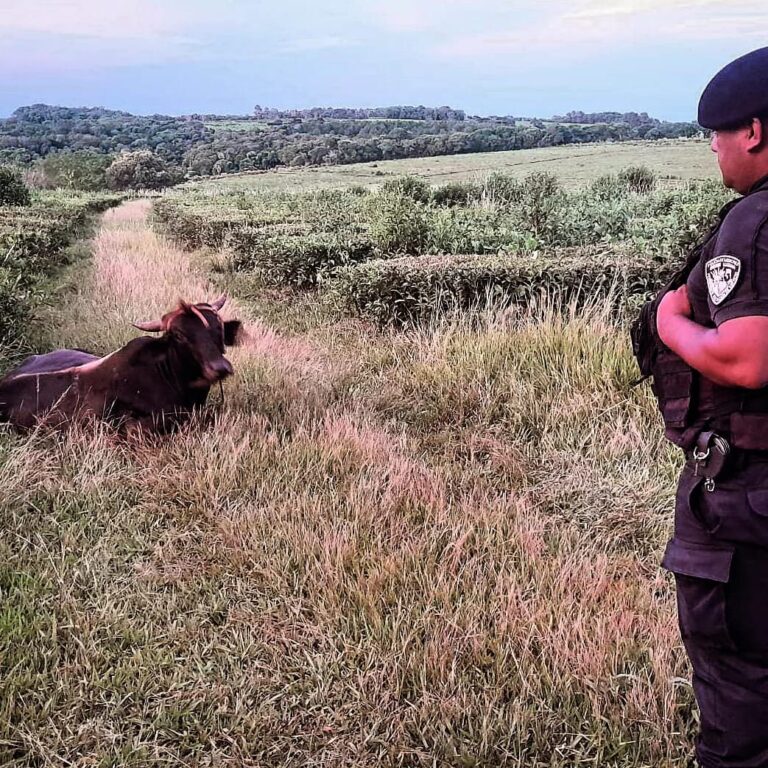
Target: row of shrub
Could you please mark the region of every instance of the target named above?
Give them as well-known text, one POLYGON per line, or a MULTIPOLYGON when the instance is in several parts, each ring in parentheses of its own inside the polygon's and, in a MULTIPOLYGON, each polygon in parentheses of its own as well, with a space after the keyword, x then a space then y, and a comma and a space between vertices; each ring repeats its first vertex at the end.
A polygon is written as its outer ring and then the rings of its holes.
POLYGON ((636 258, 619 249, 593 248, 569 249, 546 255, 455 255, 411 257, 372 261, 338 270, 330 286, 330 293, 346 311, 371 319, 379 324, 415 324, 444 312, 473 310, 492 305, 519 304, 528 305, 545 297, 556 298, 566 303, 581 303, 611 297, 616 308, 624 307, 627 297, 648 294, 661 282, 669 271, 667 266, 647 257, 636 258))
MULTIPOLYGON (((6 352, 21 340, 45 279, 67 262, 66 249, 81 232, 91 216, 119 203, 122 198, 118 195, 94 194, 67 194, 59 192, 27 194, 26 204, 0 205, 0 351, 6 352)), ((19 182, 17 176, 7 185, 16 188, 19 182)))
POLYGON ((705 231, 730 195, 718 183, 694 182, 676 189, 662 184, 645 168, 630 168, 618 174, 603 176, 582 190, 568 191, 550 174, 532 174, 522 179, 495 173, 482 181, 456 183, 434 188, 414 177, 391 180, 375 191, 361 187, 300 193, 259 193, 211 194, 189 190, 166 197, 155 205, 156 220, 174 237, 189 248, 204 246, 226 250, 232 270, 255 272, 265 285, 304 288, 328 285, 346 308, 382 322, 420 319, 446 304, 465 306, 494 292, 527 301, 538 286, 571 288, 575 283, 586 295, 618 280, 624 293, 651 292, 662 276, 705 231))

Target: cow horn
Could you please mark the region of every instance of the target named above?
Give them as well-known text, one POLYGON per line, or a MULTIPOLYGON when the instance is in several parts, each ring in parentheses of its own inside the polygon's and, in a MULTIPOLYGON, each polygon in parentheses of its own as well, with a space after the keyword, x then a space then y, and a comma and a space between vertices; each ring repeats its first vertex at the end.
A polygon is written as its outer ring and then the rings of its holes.
POLYGON ((222 309, 227 300, 227 296, 225 292, 217 299, 210 304, 211 307, 218 312, 222 309))
POLYGON ((132 325, 136 328, 143 331, 152 332, 159 332, 163 330, 163 326, 162 321, 150 321, 152 322, 133 323, 132 325))

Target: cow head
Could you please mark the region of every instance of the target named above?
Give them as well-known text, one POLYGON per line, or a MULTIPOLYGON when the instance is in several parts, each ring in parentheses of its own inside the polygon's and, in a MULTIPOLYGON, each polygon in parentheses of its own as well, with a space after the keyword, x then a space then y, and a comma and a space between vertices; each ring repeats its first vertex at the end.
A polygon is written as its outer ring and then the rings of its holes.
POLYGON ((226 294, 213 302, 192 304, 182 301, 175 309, 167 313, 158 321, 139 323, 133 325, 141 330, 151 332, 162 332, 176 345, 182 349, 186 358, 194 360, 201 376, 194 384, 201 386, 208 386, 222 380, 233 373, 233 369, 229 361, 224 357, 225 347, 236 343, 241 324, 238 320, 223 321, 218 313, 226 301, 226 294))

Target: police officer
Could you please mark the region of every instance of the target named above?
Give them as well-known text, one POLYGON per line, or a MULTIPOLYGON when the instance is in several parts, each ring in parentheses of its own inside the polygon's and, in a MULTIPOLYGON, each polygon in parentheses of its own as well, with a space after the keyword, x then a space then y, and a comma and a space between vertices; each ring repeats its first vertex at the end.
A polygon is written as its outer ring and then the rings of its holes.
POLYGON ((687 461, 677 489, 674 535, 666 550, 662 565, 675 574, 681 635, 693 668, 693 686, 701 717, 695 754, 703 768, 765 768, 768 764, 768 47, 734 60, 711 80, 700 99, 699 124, 713 130, 711 146, 716 155, 725 185, 742 195, 720 212, 719 220, 704 242, 691 254, 685 267, 643 312, 632 333, 642 371, 651 376, 669 438, 686 451, 687 461))

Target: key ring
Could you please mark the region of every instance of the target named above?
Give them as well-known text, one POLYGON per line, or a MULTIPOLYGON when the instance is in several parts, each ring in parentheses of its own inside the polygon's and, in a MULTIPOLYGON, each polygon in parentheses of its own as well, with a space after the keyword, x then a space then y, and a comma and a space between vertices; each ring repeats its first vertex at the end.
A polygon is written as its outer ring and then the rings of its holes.
POLYGON ((699 452, 698 448, 694 448, 693 453, 693 457, 695 461, 700 462, 706 461, 710 457, 711 453, 711 449, 708 447, 705 452, 699 452))

